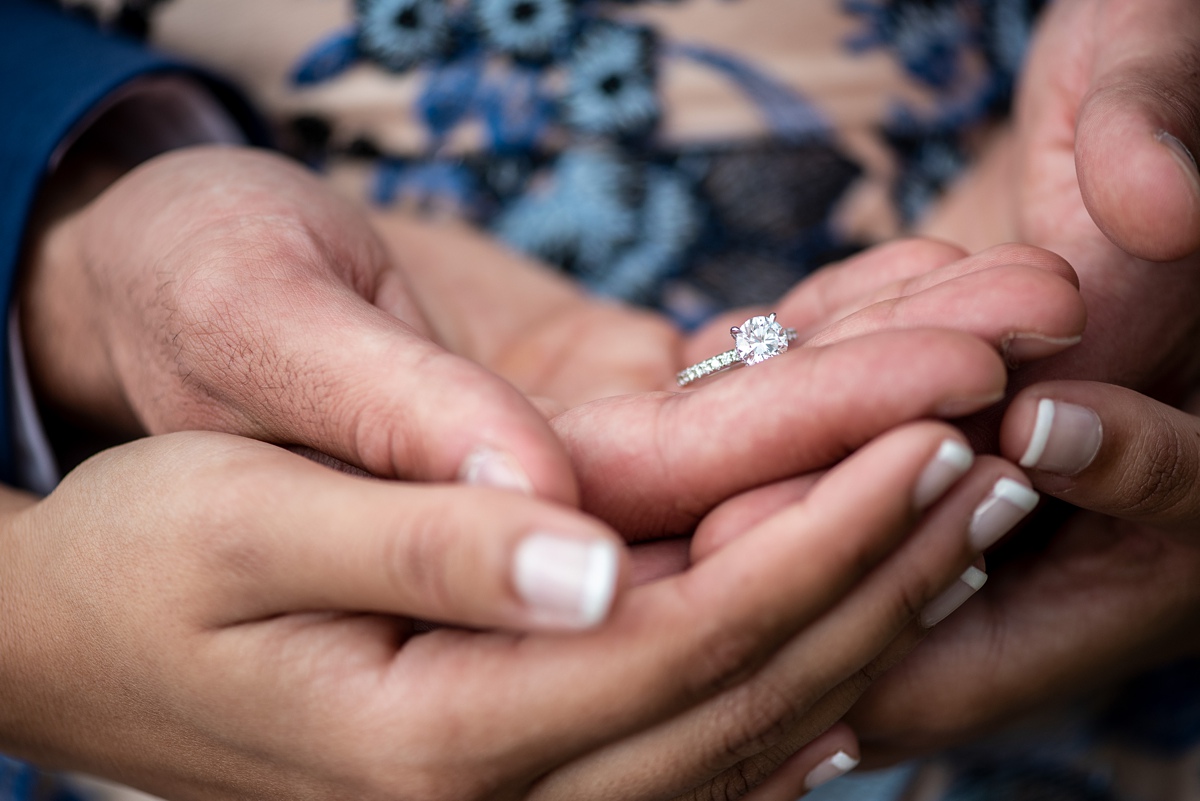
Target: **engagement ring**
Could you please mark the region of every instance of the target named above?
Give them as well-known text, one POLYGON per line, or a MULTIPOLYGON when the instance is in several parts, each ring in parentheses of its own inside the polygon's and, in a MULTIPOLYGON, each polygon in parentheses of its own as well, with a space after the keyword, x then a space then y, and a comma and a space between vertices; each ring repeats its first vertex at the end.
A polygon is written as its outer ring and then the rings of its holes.
POLYGON ((776 313, 765 316, 756 316, 747 320, 740 326, 731 327, 730 332, 735 342, 735 348, 700 362, 677 374, 677 383, 682 387, 703 377, 729 369, 739 364, 754 365, 783 353, 788 349, 789 343, 798 339, 795 329, 784 329, 776 320, 776 313))

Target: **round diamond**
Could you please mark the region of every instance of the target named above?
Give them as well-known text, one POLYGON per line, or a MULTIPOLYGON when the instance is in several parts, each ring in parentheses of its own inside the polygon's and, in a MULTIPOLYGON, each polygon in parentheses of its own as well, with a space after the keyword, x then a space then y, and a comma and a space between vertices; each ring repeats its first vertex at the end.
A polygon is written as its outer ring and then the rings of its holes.
POLYGON ((788 347, 788 337, 781 325, 774 320, 774 316, 756 316, 745 321, 734 335, 736 353, 745 365, 754 365, 785 352, 788 347))

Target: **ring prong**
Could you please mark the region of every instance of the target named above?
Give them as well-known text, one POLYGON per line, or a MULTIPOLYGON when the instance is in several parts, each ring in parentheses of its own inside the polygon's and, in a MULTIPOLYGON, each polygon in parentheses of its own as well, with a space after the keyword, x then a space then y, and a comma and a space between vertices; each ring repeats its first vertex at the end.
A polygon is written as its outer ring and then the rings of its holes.
POLYGON ((732 337, 736 338, 740 332, 740 328, 737 326, 732 326, 730 329, 730 333, 732 337))
POLYGON ((776 319, 776 313, 772 312, 768 317, 769 322, 774 323, 776 319))

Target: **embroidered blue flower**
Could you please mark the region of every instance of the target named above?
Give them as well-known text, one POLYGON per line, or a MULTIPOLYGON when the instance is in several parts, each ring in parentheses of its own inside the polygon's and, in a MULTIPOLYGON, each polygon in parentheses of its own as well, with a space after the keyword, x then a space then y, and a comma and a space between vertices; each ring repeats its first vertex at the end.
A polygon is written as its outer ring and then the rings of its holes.
POLYGON ((515 247, 576 274, 596 293, 634 301, 646 301, 653 297, 663 278, 680 268, 699 231, 701 216, 691 183, 680 171, 664 166, 641 166, 608 149, 588 148, 565 152, 555 165, 543 191, 534 191, 514 201, 495 221, 492 228, 503 239, 515 247))
POLYGON ((1011 80, 1019 72, 1031 36, 1034 18, 1042 3, 1038 0, 983 0, 985 50, 993 66, 1002 71, 1005 77, 1011 80))
POLYGON ((631 301, 649 300, 663 279, 680 267, 684 256, 696 238, 700 216, 697 202, 692 195, 692 187, 677 173, 663 167, 651 167, 647 173, 645 199, 639 214, 640 230, 638 239, 620 253, 615 262, 587 280, 592 289, 599 294, 631 301))
POLYGON ((490 47, 522 59, 537 60, 548 58, 565 44, 573 28, 574 10, 572 0, 474 0, 473 9, 483 39, 490 47))
POLYGON ((441 53, 447 45, 449 37, 449 23, 447 10, 443 0, 355 0, 357 16, 357 42, 359 51, 366 57, 393 72, 402 72, 425 60, 441 53))
POLYGON ((935 136, 930 134, 924 137, 908 138, 889 136, 889 140, 893 146, 900 161, 900 173, 897 177, 894 189, 897 205, 905 222, 912 223, 920 218, 945 187, 951 183, 966 165, 966 158, 954 135, 935 136))
POLYGON ((563 122, 570 127, 586 133, 614 136, 636 136, 646 134, 657 124, 661 111, 656 91, 655 38, 649 29, 624 26, 609 22, 597 22, 586 28, 569 61, 566 88, 562 101, 563 122))
POLYGON ((634 241, 639 232, 638 211, 644 195, 641 172, 635 165, 607 149, 580 148, 568 151, 560 156, 542 190, 534 189, 511 204, 492 224, 499 237, 519 249, 574 272, 594 274, 612 261, 621 250, 634 241))
POLYGON ((878 3, 867 0, 845 0, 844 7, 847 13, 865 18, 869 26, 867 32, 849 41, 853 50, 865 50, 876 47, 884 47, 893 51, 910 75, 933 87, 941 89, 953 86, 961 76, 961 57, 965 49, 973 43, 972 32, 962 8, 953 0, 882 0, 878 3))

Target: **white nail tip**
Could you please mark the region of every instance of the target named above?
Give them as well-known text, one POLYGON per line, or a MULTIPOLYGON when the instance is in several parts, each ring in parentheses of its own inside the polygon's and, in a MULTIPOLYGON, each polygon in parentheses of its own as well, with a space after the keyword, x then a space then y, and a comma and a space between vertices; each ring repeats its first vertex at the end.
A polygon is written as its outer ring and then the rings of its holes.
POLYGON ((926 629, 931 628, 952 614, 984 586, 988 578, 986 572, 970 566, 959 578, 957 582, 928 604, 919 617, 919 624, 926 629))
POLYGON ((612 545, 606 542, 597 542, 590 546, 580 605, 581 612, 580 619, 582 625, 588 627, 596 625, 606 617, 614 597, 618 567, 618 553, 612 545))
POLYGON ((1039 499, 1038 493, 1021 483, 1013 479, 1005 477, 998 480, 991 491, 995 498, 1009 502, 1024 512, 1028 513, 1036 507, 1039 499))
POLYGON ((1005 477, 998 480, 987 497, 975 510, 969 528, 968 538, 972 547, 981 552, 1000 539, 1036 507, 1040 495, 1024 485, 1010 478, 1005 477))
POLYGON ((1018 463, 1023 467, 1034 467, 1041 459, 1049 439, 1055 416, 1055 403, 1050 399, 1041 399, 1038 404, 1035 425, 1026 450, 1018 463))
POLYGON ((615 594, 619 562, 616 546, 606 541, 590 541, 539 533, 530 535, 518 545, 514 558, 514 583, 518 593, 538 621, 551 625, 572 628, 588 628, 596 625, 606 617, 615 594))
POLYGON ((966 584, 976 591, 982 588, 988 579, 987 573, 971 565, 960 577, 960 581, 966 584))
POLYGON ((821 762, 809 772, 804 781, 804 790, 810 791, 817 787, 843 775, 855 768, 860 760, 853 757, 843 751, 838 751, 837 753, 821 762))
POLYGON ((935 457, 939 461, 965 472, 973 464, 974 454, 969 448, 957 440, 947 438, 940 446, 935 457))
POLYGON ((941 443, 934 457, 922 472, 914 489, 914 505, 919 510, 927 507, 942 497, 949 488, 970 469, 974 461, 974 453, 966 446, 954 439, 947 439, 941 443))

